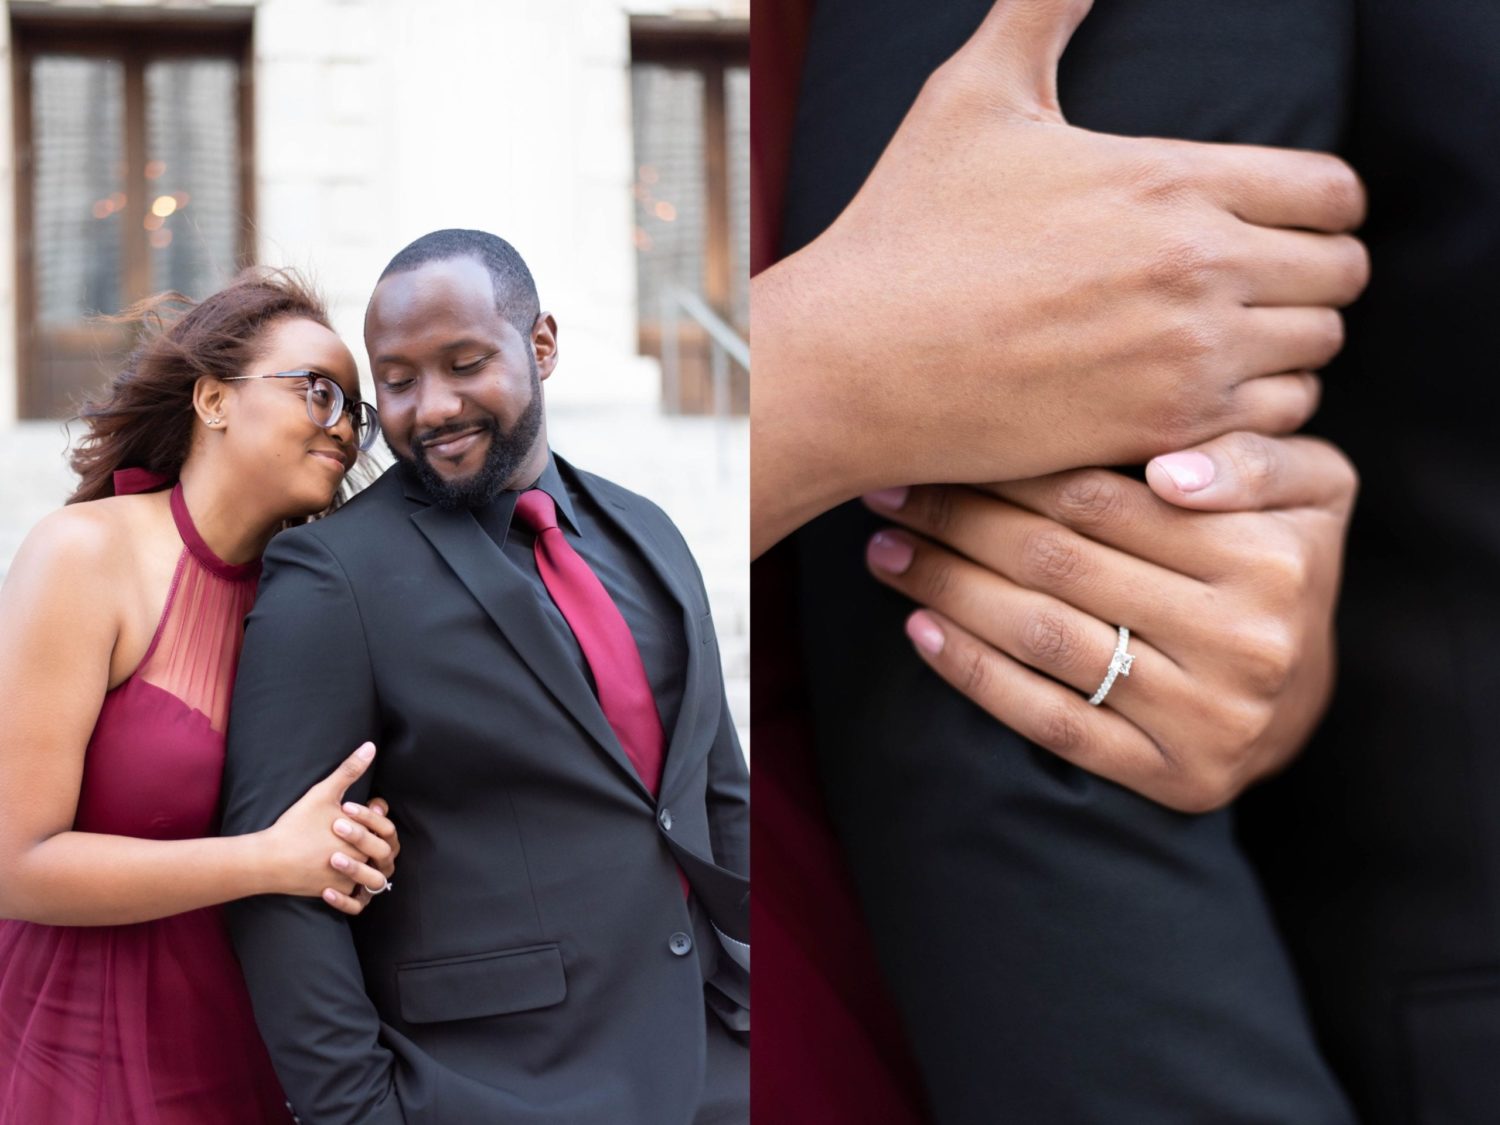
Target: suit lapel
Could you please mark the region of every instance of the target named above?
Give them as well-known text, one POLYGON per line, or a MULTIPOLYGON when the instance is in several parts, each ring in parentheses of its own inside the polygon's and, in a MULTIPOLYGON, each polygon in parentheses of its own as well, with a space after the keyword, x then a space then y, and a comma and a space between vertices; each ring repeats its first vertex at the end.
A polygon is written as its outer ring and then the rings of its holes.
POLYGON ((651 802, 649 793, 609 725, 589 685, 579 673, 535 599, 535 594, 524 576, 504 557, 468 511, 427 506, 413 513, 412 520, 478 602, 543 685, 615 762, 644 799, 651 802))
POLYGON ((665 800, 673 793, 673 783, 692 762, 691 749, 694 745, 707 746, 712 739, 719 715, 708 704, 718 704, 718 694, 712 690, 717 681, 705 658, 700 618, 698 599, 681 567, 671 564, 661 544, 639 518, 635 518, 628 507, 614 497, 602 494, 584 474, 574 471, 571 477, 637 548, 675 601, 680 611, 687 655, 683 694, 676 723, 670 733, 659 799, 665 800))

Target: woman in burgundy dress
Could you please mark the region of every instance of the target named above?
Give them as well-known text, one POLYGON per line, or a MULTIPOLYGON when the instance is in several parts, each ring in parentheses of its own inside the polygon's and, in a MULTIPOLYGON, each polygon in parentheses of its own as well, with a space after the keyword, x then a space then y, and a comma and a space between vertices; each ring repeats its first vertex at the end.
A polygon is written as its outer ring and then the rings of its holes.
POLYGON ((253 1020, 249 999, 217 907, 228 900, 263 893, 322 895, 331 907, 353 914, 388 885, 398 844, 382 804, 339 806, 345 787, 366 769, 375 749, 366 744, 264 832, 226 839, 215 835, 226 723, 245 615, 254 599, 262 549, 282 525, 328 510, 355 459, 374 437, 374 413, 359 399, 356 366, 317 299, 286 274, 250 273, 197 305, 172 297, 140 309, 141 341, 112 385, 82 412, 89 429, 72 459, 82 481, 68 504, 31 531, 0 593, 0 803, 0 1125, 236 1125, 291 1119, 253 1020))

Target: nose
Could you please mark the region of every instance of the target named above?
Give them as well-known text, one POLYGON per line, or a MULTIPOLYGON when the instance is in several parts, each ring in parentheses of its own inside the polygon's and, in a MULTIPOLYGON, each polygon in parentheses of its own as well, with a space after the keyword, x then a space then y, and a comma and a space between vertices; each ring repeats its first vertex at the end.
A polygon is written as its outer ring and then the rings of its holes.
POLYGON ((341 410, 331 426, 326 427, 326 432, 341 445, 353 444, 355 440, 355 432, 351 411, 347 408, 341 410))
POLYGON ((416 423, 418 430, 423 431, 436 429, 450 422, 462 413, 464 402, 447 380, 438 375, 427 373, 418 380, 416 414, 416 423))

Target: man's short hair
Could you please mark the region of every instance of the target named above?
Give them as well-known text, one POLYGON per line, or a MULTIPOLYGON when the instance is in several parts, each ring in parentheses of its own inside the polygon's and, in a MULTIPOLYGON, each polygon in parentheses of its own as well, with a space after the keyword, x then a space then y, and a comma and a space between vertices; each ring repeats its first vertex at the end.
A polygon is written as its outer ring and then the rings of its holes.
POLYGON ((379 277, 382 281, 390 275, 415 269, 430 262, 466 257, 476 260, 485 267, 491 277, 497 311, 524 337, 530 333, 540 312, 539 300, 534 280, 524 260, 510 243, 485 231, 451 228, 428 233, 410 243, 393 257, 379 277))

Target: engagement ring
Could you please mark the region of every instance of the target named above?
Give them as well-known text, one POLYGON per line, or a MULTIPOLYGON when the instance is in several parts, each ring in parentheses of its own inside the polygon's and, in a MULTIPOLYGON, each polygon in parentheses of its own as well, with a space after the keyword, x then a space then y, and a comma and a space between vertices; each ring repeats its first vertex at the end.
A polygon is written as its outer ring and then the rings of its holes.
POLYGON ((1088 702, 1091 706, 1098 706, 1103 702, 1114 684, 1118 676, 1123 675, 1129 677, 1135 656, 1127 652, 1130 631, 1124 626, 1119 626, 1117 643, 1105 676, 1100 686, 1088 702))

